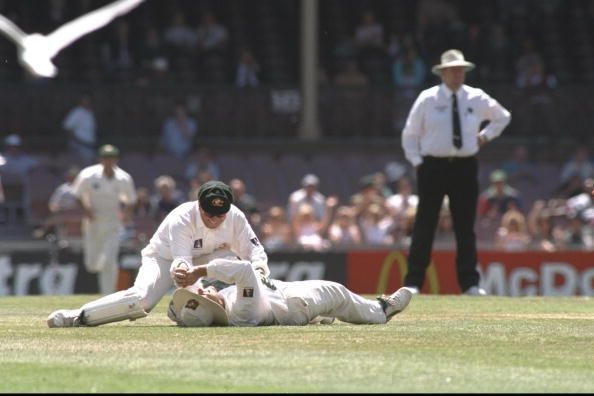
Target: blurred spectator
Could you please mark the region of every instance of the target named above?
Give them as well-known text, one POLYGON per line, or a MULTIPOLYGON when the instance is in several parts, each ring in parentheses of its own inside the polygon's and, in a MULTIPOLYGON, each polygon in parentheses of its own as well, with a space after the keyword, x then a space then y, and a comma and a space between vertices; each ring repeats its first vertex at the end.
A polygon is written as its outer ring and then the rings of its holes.
POLYGON ((198 150, 192 153, 188 161, 184 174, 185 179, 190 182, 197 177, 200 171, 205 170, 209 172, 211 178, 215 180, 220 180, 220 168, 211 150, 206 147, 200 147, 198 150))
POLYGON ((170 71, 169 61, 167 57, 162 56, 153 58, 149 64, 148 63, 134 83, 139 86, 152 86, 169 85, 173 81, 173 77, 170 71))
POLYGON ((453 222, 449 205, 449 198, 446 196, 443 201, 439 216, 434 239, 434 247, 438 248, 447 249, 455 248, 456 241, 453 226, 453 222))
POLYGON ((587 145, 581 145, 576 149, 572 158, 563 164, 560 177, 560 183, 563 184, 567 183, 572 176, 578 176, 581 182, 585 181, 586 179, 594 176, 594 167, 590 159, 590 153, 587 145))
POLYGON ((335 219, 333 221, 330 225, 328 231, 328 238, 333 248, 348 248, 360 246, 363 242, 360 230, 356 222, 355 214, 352 208, 348 206, 342 205, 337 208, 335 219))
POLYGON ((44 221, 42 225, 34 230, 33 237, 40 238, 53 234, 60 240, 72 238, 80 238, 80 231, 81 227, 82 213, 73 190, 73 183, 80 170, 76 165, 69 167, 64 176, 65 181, 56 188, 49 199, 48 206, 50 214, 44 221))
POLYGON ((339 36, 336 38, 334 47, 332 51, 333 56, 336 60, 341 61, 347 60, 356 59, 357 53, 357 48, 355 45, 354 39, 349 35, 345 33, 339 33, 339 36))
POLYGON ((382 194, 376 181, 374 175, 368 175, 361 178, 359 183, 360 187, 359 191, 351 196, 350 202, 354 209, 356 218, 360 221, 360 216, 367 211, 369 206, 373 204, 377 204, 381 207, 384 207, 386 198, 382 194))
POLYGON ((394 62, 392 67, 393 79, 394 85, 402 90, 405 96, 413 97, 417 94, 416 90, 420 88, 425 81, 426 73, 426 67, 424 62, 418 54, 417 50, 413 48, 407 48, 394 62))
POLYGON ((234 204, 246 214, 251 225, 256 229, 261 225, 261 217, 256 198, 250 194, 246 192, 246 186, 242 179, 235 178, 229 181, 229 185, 232 190, 234 198, 234 204))
POLYGON ((403 175, 398 181, 398 188, 395 194, 387 198, 385 203, 386 207, 390 212, 391 216, 396 217, 403 216, 409 207, 416 208, 418 203, 418 195, 413 193, 413 185, 410 177, 403 175))
POLYGON ((151 195, 147 187, 138 187, 136 191, 137 196, 137 200, 133 208, 133 212, 131 220, 125 224, 128 235, 131 235, 134 240, 138 245, 137 248, 142 248, 147 244, 150 237, 154 232, 159 223, 155 219, 151 205, 151 195))
POLYGON ((502 215, 512 209, 520 211, 523 209, 519 191, 507 184, 507 177, 504 171, 498 169, 492 172, 490 176, 490 186, 480 194, 478 202, 478 213, 479 217, 497 217, 502 215))
POLYGON ((212 52, 216 52, 220 53, 225 50, 228 40, 228 32, 226 27, 218 23, 215 15, 211 12, 207 12, 202 16, 202 21, 196 32, 198 47, 202 54, 207 54, 212 52))
POLYGON ((387 188, 391 191, 391 196, 399 190, 399 182, 400 178, 406 175, 406 166, 401 163, 397 161, 389 161, 384 167, 383 173, 385 174, 386 180, 386 184, 387 188))
POLYGON ((558 244, 560 245, 561 249, 576 249, 581 250, 585 249, 590 250, 594 249, 593 230, 592 223, 588 224, 582 217, 576 214, 570 213, 565 220, 564 226, 555 230, 555 237, 558 244))
POLYGON ((500 169, 506 173, 509 184, 514 184, 518 182, 529 182, 534 184, 538 182, 536 174, 536 166, 529 158, 529 153, 527 147, 521 144, 515 147, 513 153, 512 158, 504 161, 500 169))
POLYGON ((68 132, 69 142, 69 146, 71 153, 79 159, 81 165, 88 165, 95 159, 97 138, 96 133, 96 120, 92 106, 92 101, 90 95, 84 93, 79 100, 79 104, 69 111, 64 120, 62 126, 68 132))
POLYGON ((395 60, 400 56, 403 51, 403 45, 401 41, 400 35, 396 33, 391 33, 387 45, 386 52, 390 59, 395 60))
POLYGON ((551 98, 544 94, 539 88, 555 88, 557 85, 557 80, 555 75, 546 72, 544 63, 534 63, 529 65, 528 69, 523 71, 517 76, 516 85, 520 88, 532 89, 532 95, 531 102, 534 102, 535 100, 546 101, 545 105, 551 102, 551 98))
POLYGON ((512 208, 503 215, 500 228, 499 228, 495 237, 495 248, 507 251, 524 251, 528 249, 531 243, 531 239, 527 229, 525 216, 518 210, 512 208))
POLYGON ((363 87, 369 85, 369 80, 368 76, 360 71, 356 60, 347 60, 343 65, 342 70, 337 73, 334 78, 334 84, 338 86, 349 87, 363 87))
POLYGON ((109 30, 112 36, 105 42, 103 42, 101 48, 102 62, 106 71, 113 76, 116 81, 128 81, 131 77, 130 73, 135 64, 132 53, 133 44, 131 41, 129 23, 124 19, 119 19, 114 23, 114 28, 109 30))
POLYGON ((216 180, 211 172, 207 169, 199 169, 197 176, 190 181, 190 189, 188 193, 188 200, 192 201, 197 199, 197 194, 201 185, 211 180, 216 180))
POLYGON ((487 77, 489 80, 499 82, 505 82, 508 78, 507 72, 510 47, 509 39, 505 28, 501 23, 495 22, 490 25, 488 33, 487 44, 488 51, 484 51, 485 59, 485 64, 483 69, 481 69, 481 75, 487 77))
POLYGON ((582 188, 581 192, 572 196, 565 201, 565 212, 569 218, 577 217, 581 218, 586 223, 592 222, 594 219, 594 204, 593 200, 594 184, 594 178, 587 178, 582 184, 582 188))
POLYGON ((73 183, 80 170, 78 166, 70 166, 67 170, 64 176, 65 180, 62 184, 57 187, 50 197, 48 204, 50 212, 55 213, 60 211, 64 211, 76 208, 78 209, 78 205, 76 201, 76 197, 72 189, 73 183))
POLYGON ((133 208, 133 213, 134 217, 141 216, 150 216, 152 211, 151 210, 150 193, 148 188, 140 186, 136 189, 137 198, 136 202, 133 208))
POLYGON ((319 185, 319 178, 313 174, 307 174, 302 179, 301 184, 301 188, 292 192, 289 197, 288 202, 288 217, 291 222, 295 217, 299 206, 303 203, 307 203, 311 205, 313 209, 315 219, 321 221, 326 215, 326 198, 322 193, 318 191, 319 185))
POLYGON ((138 44, 137 53, 138 61, 144 70, 150 70, 153 66, 154 59, 166 58, 166 52, 159 34, 159 32, 155 26, 149 26, 144 29, 144 36, 138 44))
POLYGON ((155 190, 150 199, 151 207, 151 211, 157 223, 159 223, 175 208, 185 201, 183 197, 183 194, 180 190, 176 189, 176 182, 171 176, 165 175, 161 175, 155 179, 154 184, 155 190))
POLYGON ((4 151, 1 155, 2 158, 0 162, 0 173, 3 177, 4 185, 14 182, 26 183, 29 172, 34 168, 41 165, 40 161, 35 157, 24 152, 22 148, 22 140, 19 134, 9 134, 4 140, 4 151))
POLYGON ((264 219, 260 227, 260 240, 267 251, 276 251, 292 247, 292 233, 290 224, 288 223, 285 210, 279 206, 271 206, 268 210, 264 219))
POLYGON ((66 0, 49 0, 49 16, 51 21, 57 26, 62 24, 65 20, 65 10, 66 0))
POLYGON ((527 216, 527 227, 532 239, 532 246, 538 250, 541 250, 549 252, 557 251, 559 248, 555 239, 554 232, 554 226, 552 216, 550 212, 546 207, 546 202, 543 200, 536 200, 527 216))
POLYGON ((393 226, 393 219, 389 216, 385 207, 378 203, 373 202, 362 211, 359 216, 359 223, 364 242, 367 245, 377 246, 386 245, 391 245, 394 243, 392 234, 390 232, 393 226))
POLYGON ((186 107, 181 103, 177 103, 174 108, 173 115, 167 118, 163 124, 160 143, 165 152, 178 158, 183 160, 188 156, 192 149, 194 139, 197 133, 198 128, 197 121, 192 117, 187 114, 186 107))
POLYGON ((534 85, 538 85, 540 82, 536 80, 541 79, 544 68, 544 62, 540 53, 536 50, 533 39, 525 38, 522 44, 522 52, 516 61, 516 85, 521 88, 534 85))
POLYGON ((240 58, 237 66, 235 83, 237 87, 243 88, 244 87, 255 87, 259 85, 259 81, 258 74, 260 70, 260 66, 254 58, 253 53, 248 49, 245 48, 241 50, 240 58))
POLYGON ((17 223, 23 223, 29 220, 29 205, 27 197, 27 189, 30 171, 41 165, 40 161, 35 157, 27 154, 22 151, 22 144, 21 137, 16 134, 10 134, 4 140, 4 153, 0 154, 0 175, 2 179, 2 199, 0 207, 0 222, 17 223))
POLYGON ((313 206, 307 202, 303 202, 296 208, 296 212, 292 224, 293 233, 297 246, 305 250, 322 251, 327 250, 330 246, 330 242, 323 237, 328 225, 328 220, 327 216, 320 220, 316 220, 315 212, 313 206))
POLYGON ((183 11, 178 11, 173 16, 172 23, 164 31, 164 42, 168 45, 175 51, 189 52, 198 46, 198 37, 195 31, 187 24, 185 15, 183 11))
POLYGON ((382 24, 376 21, 375 14, 370 11, 365 11, 362 15, 360 24, 356 27, 355 36, 355 43, 359 50, 363 52, 370 50, 382 50, 384 46, 384 29, 382 24))
POLYGON ((387 198, 393 195, 393 193, 391 189, 388 185, 387 177, 385 173, 380 171, 381 172, 376 172, 370 175, 373 180, 376 187, 381 195, 385 198, 387 198))

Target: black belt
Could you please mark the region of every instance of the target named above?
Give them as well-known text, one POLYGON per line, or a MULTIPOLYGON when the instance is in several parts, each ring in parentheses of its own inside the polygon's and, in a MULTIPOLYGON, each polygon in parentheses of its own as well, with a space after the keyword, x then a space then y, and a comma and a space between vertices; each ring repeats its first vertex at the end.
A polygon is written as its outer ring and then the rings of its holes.
POLYGON ((423 156, 423 160, 425 161, 446 162, 458 162, 467 161, 477 158, 475 157, 477 156, 474 155, 470 156, 463 156, 465 157, 459 156, 438 157, 436 156, 423 156))

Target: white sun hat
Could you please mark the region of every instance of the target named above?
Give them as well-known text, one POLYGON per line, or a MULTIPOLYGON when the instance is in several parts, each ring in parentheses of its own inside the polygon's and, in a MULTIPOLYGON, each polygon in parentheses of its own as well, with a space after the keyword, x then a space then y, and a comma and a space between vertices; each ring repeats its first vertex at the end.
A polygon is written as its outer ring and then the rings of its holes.
POLYGON ((176 315, 186 326, 195 327, 218 326, 228 326, 229 324, 227 313, 221 305, 213 301, 186 288, 180 288, 175 291, 172 297, 176 315))
POLYGON ((475 68, 475 64, 472 63, 465 60, 463 53, 459 50, 455 49, 451 49, 444 52, 441 56, 441 64, 433 66, 432 73, 439 76, 441 75, 441 70, 445 68, 454 67, 465 67, 465 71, 469 71, 475 68))

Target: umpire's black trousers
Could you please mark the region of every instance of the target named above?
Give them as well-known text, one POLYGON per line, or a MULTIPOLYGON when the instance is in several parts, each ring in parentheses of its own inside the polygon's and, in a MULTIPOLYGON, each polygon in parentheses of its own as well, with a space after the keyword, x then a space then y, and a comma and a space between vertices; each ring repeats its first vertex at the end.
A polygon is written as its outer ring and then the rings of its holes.
POLYGON ((408 259, 408 271, 404 281, 404 286, 414 286, 421 289, 424 282, 426 270, 430 263, 432 247, 442 204, 445 195, 449 196, 449 203, 456 240, 457 252, 456 256, 457 278, 462 293, 472 286, 478 285, 480 276, 476 268, 477 260, 476 239, 474 229, 478 196, 478 162, 476 156, 466 157, 435 157, 425 156, 422 163, 417 169, 418 194, 419 198, 408 259))

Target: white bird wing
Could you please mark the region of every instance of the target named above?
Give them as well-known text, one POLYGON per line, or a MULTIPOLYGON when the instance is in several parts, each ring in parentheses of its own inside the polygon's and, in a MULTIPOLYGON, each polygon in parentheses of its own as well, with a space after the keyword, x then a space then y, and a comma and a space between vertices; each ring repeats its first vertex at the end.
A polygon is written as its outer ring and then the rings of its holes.
POLYGON ((62 49, 78 39, 82 36, 100 28, 106 25, 119 16, 127 13, 146 0, 118 0, 104 6, 96 10, 81 16, 65 24, 47 36, 54 56, 62 49))
POLYGON ((22 40, 27 34, 24 32, 10 20, 4 16, 0 14, 0 32, 2 33, 10 39, 14 41, 18 46, 22 46, 22 40))

